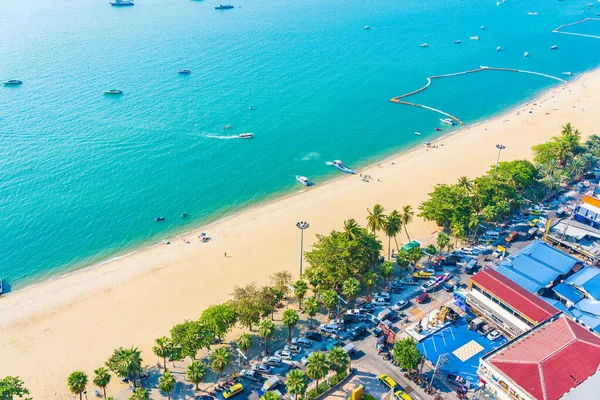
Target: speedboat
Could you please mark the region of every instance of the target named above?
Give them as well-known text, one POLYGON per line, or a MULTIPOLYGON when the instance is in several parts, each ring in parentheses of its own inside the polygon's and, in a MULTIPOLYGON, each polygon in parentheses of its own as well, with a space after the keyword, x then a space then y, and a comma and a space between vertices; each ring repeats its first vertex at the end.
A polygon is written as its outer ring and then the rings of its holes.
POLYGON ((460 40, 456 40, 455 39, 454 44, 460 44, 463 42, 460 40))
POLYGON ((473 40, 479 40, 479 37, 477 36, 471 36, 470 39, 473 40))
POLYGON ((132 6, 134 5, 134 1, 132 0, 116 0, 108 2, 113 6, 132 6))
POLYGON ((485 30, 485 26, 481 26, 481 30, 485 30))
POLYGON ((216 10, 222 10, 229 9, 233 9, 234 7, 234 6, 229 4, 227 5, 220 5, 215 7, 216 10))
POLYGON ((528 57, 529 53, 527 52, 525 52, 524 55, 525 58, 528 57))
POLYGON ((240 138, 245 139, 249 139, 253 138, 253 133, 242 133, 237 136, 240 138))
POLYGON ((558 47, 557 45, 553 45, 552 47, 551 45, 551 50, 555 50, 559 48, 558 47))
POLYGON ((365 25, 363 29, 366 30, 370 29, 370 27, 371 26, 367 25, 366 26, 365 25))
POLYGON ((326 164, 331 165, 332 165, 341 171, 350 174, 354 174, 356 173, 352 170, 343 165, 342 161, 340 160, 334 160, 333 162, 329 162, 326 164))
POLYGON ((121 90, 114 89, 111 89, 104 91, 104 94, 113 95, 119 95, 123 93, 121 90))
POLYGON ((573 76, 573 73, 571 72, 564 72, 561 74, 568 76, 573 76))
POLYGON ((295 177, 298 182, 305 186, 309 187, 313 185, 313 184, 307 177, 301 176, 296 175, 295 177))
POLYGON ((11 79, 10 80, 4 81, 3 84, 6 85, 19 85, 23 83, 21 80, 11 79))
POLYGON ((440 122, 450 125, 455 125, 455 122, 450 118, 440 118, 440 122))
POLYGON ((226 129, 230 129, 231 127, 231 125, 226 125, 222 128, 226 129))
POLYGON ((429 47, 428 43, 424 43, 419 46, 421 47, 429 47))
POLYGON ((164 221, 165 219, 165 217, 159 217, 155 218, 155 221, 164 221))
POLYGON ((188 69, 184 69, 177 72, 180 74, 189 74, 192 72, 188 69))
POLYGON ((534 16, 538 15, 538 13, 536 12, 529 12, 526 14, 534 16))
POLYGON ((419 132, 414 132, 415 135, 420 136, 421 136, 421 133, 419 132))
POLYGON ((254 111, 254 107, 250 106, 249 105, 248 110, 252 111, 253 109, 254 111))

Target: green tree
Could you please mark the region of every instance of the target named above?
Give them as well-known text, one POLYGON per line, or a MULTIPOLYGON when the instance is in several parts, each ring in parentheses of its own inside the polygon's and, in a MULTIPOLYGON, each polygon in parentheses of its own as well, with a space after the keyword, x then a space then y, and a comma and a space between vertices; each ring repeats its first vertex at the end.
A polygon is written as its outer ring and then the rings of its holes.
POLYGON ((350 362, 350 358, 348 354, 340 346, 336 346, 331 350, 330 350, 327 356, 328 364, 329 362, 330 369, 334 371, 338 377, 344 372, 349 370, 350 362))
POLYGON ((423 250, 419 247, 414 247, 408 251, 409 257, 412 262, 416 264, 424 255, 424 254, 423 250))
POLYGON ((158 379, 158 389, 162 392, 166 394, 169 400, 171 399, 170 395, 174 388, 175 388, 176 382, 174 377, 170 372, 169 370, 166 370, 162 376, 158 379))
POLYGON ((288 328, 288 341, 291 341, 291 336, 292 330, 297 324, 299 320, 299 316, 297 312, 292 309, 288 309, 283 312, 282 319, 283 324, 288 328))
POLYGON ((385 283, 392 277, 394 269, 392 263, 388 261, 385 261, 380 267, 380 268, 379 272, 385 283))
POLYGON ((244 354, 247 354, 247 352, 253 344, 253 340, 251 335, 247 333, 242 333, 238 338, 236 341, 237 346, 241 349, 244 354))
POLYGON ((199 390, 199 383, 202 382, 206 374, 206 366, 202 362, 198 361, 194 361, 189 365, 188 365, 186 373, 188 378, 191 382, 195 384, 195 391, 199 390))
POLYGON ((234 327, 237 321, 237 318, 235 306, 232 302, 227 302, 222 304, 209 306, 208 308, 203 311, 199 320, 201 324, 207 327, 211 331, 212 335, 217 337, 219 342, 221 342, 222 338, 234 327))
POLYGON ((274 323, 270 320, 268 319, 264 319, 259 325, 259 335, 263 338, 265 346, 265 354, 269 355, 268 346, 268 340, 273 337, 273 336, 275 332, 275 327, 274 323))
POLYGON ((384 225, 384 232, 388 239, 388 259, 390 258, 391 244, 391 239, 393 238, 396 245, 396 249, 399 249, 398 243, 396 237, 401 232, 402 228, 402 218, 400 214, 397 210, 392 210, 385 220, 384 225))
POLYGON ((166 361, 168 357, 172 354, 173 350, 173 343, 171 339, 167 337, 163 336, 164 337, 158 338, 155 341, 156 345, 153 348, 153 353, 158 357, 163 358, 163 366, 166 371, 166 361))
POLYGON ((251 331, 253 326, 259 323, 264 312, 264 305, 261 303, 262 299, 262 295, 261 290, 257 287, 256 282, 253 282, 244 286, 236 286, 232 294, 237 316, 240 323, 251 331))
POLYGON ((365 288, 367 294, 371 294, 374 288, 376 287, 378 278, 377 274, 373 271, 368 271, 363 274, 363 284, 365 288))
POLYGON ((321 295, 321 300, 324 306, 328 309, 329 315, 331 315, 332 311, 338 304, 338 296, 334 289, 329 289, 324 291, 323 291, 321 295))
POLYGON ((276 400, 280 399, 280 396, 274 391, 268 391, 264 393, 262 397, 259 398, 262 400, 276 400))
POLYGON ((459 188, 465 191, 465 193, 470 193, 472 192, 474 187, 474 183, 469 178, 465 176, 461 176, 459 179, 458 184, 457 184, 459 188))
POLYGON ((437 248, 432 244, 431 244, 426 247, 425 252, 427 255, 429 260, 434 256, 437 254, 437 248))
POLYGON ((456 222, 451 225, 451 232, 453 236, 454 236, 456 240, 455 245, 458 245, 458 241, 461 240, 461 241, 465 239, 466 237, 465 229, 464 225, 461 224, 457 222, 456 222))
POLYGON ((310 297, 305 301, 304 306, 304 312, 310 317, 309 322, 309 329, 312 329, 312 321, 313 319, 317 314, 319 310, 319 303, 316 297, 312 296, 314 297, 310 297))
POLYGON ((294 293, 294 294, 298 300, 299 306, 298 308, 301 309, 302 307, 302 301, 306 294, 308 290, 308 286, 306 282, 301 279, 293 283, 294 293))
POLYGON ((308 384, 306 374, 302 370, 298 369, 292 369, 287 375, 287 379, 285 383, 288 393, 293 395, 295 400, 296 400, 298 396, 303 397, 306 392, 308 384))
POLYGON ((286 297, 289 291, 289 288, 292 282, 292 276, 290 272, 286 270, 277 272, 270 276, 271 282, 273 285, 283 297, 286 297))
POLYGON ((411 262, 411 256, 407 251, 403 250, 401 250, 397 255, 396 262, 398 265, 400 269, 400 274, 402 278, 403 278, 411 262))
POLYGON ((103 396, 106 400, 107 395, 106 394, 106 388, 111 380, 111 376, 107 369, 103 367, 94 370, 94 375, 93 384, 103 390, 103 396))
POLYGON ((462 221, 467 219, 474 209, 471 197, 456 185, 441 184, 434 186, 433 192, 429 193, 429 198, 420 204, 419 208, 422 212, 418 215, 427 221, 434 221, 439 225, 445 227, 449 227, 453 220, 457 220, 462 221))
POLYGON ((270 286, 263 286, 260 291, 260 304, 262 309, 261 316, 265 317, 266 316, 271 315, 271 320, 275 319, 274 318, 274 313, 277 306, 280 302, 283 296, 281 292, 277 288, 270 286))
POLYGON ((329 370, 329 365, 326 357, 324 353, 319 351, 315 351, 308 359, 308 362, 306 370, 308 376, 316 381, 316 390, 318 393, 318 388, 319 380, 323 379, 327 374, 329 370))
POLYGON ((351 277, 344 282, 342 286, 342 294, 349 300, 347 301, 352 301, 357 298, 360 291, 360 283, 358 279, 351 277))
MULTIPOLYGON (((129 398, 129 400, 150 400, 149 393, 149 392, 142 388, 137 388, 132 394, 129 398)), ((109 400, 111 399, 113 398, 109 398, 109 400)))
POLYGON ((373 235, 376 235, 376 232, 382 230, 385 224, 386 219, 386 215, 384 214, 385 210, 380 204, 375 204, 372 211, 367 209, 368 213, 367 220, 367 228, 372 231, 373 235))
POLYGON ((393 349, 393 356, 398 365, 401 369, 414 370, 418 367, 421 362, 423 357, 417 348, 416 343, 412 337, 409 337, 396 342, 393 349))
POLYGON ((140 351, 136 347, 126 348, 115 349, 109 360, 105 363, 106 367, 122 379, 125 378, 129 379, 133 384, 135 389, 137 386, 137 378, 141 371, 142 360, 140 351))
POLYGON ((220 347, 215 350, 212 354, 210 360, 211 358, 211 368, 220 375, 221 377, 222 373, 229 364, 231 357, 231 355, 228 349, 224 347, 220 347))
POLYGON ((209 349, 214 339, 214 335, 209 327, 198 321, 189 321, 187 320, 182 323, 174 326, 171 330, 171 337, 175 347, 180 347, 181 357, 189 357, 190 359, 194 360, 198 351, 204 348, 209 349))
POLYGON ((407 230, 407 226, 413 221, 414 214, 415 214, 411 206, 406 204, 403 208, 401 213, 400 213, 402 225, 403 226, 409 242, 411 241, 410 237, 407 230))
POLYGON ((75 371, 69 376, 67 381, 67 385, 71 393, 78 394, 81 400, 82 398, 82 393, 85 391, 88 379, 87 375, 81 371, 75 371))
MULTIPOLYGON (((18 398, 23 398, 23 396, 30 394, 29 390, 24 386, 24 383, 19 377, 7 376, 0 380, 0 400, 15 400, 18 398)), ((22 400, 31 400, 31 398, 26 398, 22 400)))
POLYGON ((361 229, 360 227, 354 218, 350 218, 346 220, 345 219, 343 229, 343 233, 345 237, 348 241, 356 240, 360 234, 361 229))

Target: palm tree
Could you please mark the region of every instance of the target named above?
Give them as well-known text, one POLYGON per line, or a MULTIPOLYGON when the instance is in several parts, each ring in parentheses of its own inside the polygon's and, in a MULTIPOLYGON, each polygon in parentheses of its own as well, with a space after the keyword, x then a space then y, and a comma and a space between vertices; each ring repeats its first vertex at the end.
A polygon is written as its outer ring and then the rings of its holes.
POLYGON ((165 336, 162 337, 155 340, 156 345, 153 347, 153 351, 156 356, 163 359, 163 367, 166 371, 166 359, 171 355, 173 348, 173 343, 171 339, 165 336))
POLYGON ((67 381, 67 385, 70 391, 75 394, 79 394, 80 400, 82 399, 82 393, 85 391, 88 380, 87 375, 82 371, 75 371, 69 376, 67 381))
POLYGON ((268 339, 272 337, 274 335, 275 331, 275 327, 274 323, 270 320, 269 319, 265 319, 260 323, 259 328, 259 335, 264 339, 265 349, 265 354, 268 355, 268 339))
POLYGON ((350 362, 350 358, 346 352, 340 346, 336 346, 331 350, 329 352, 327 357, 330 367, 339 377, 341 373, 349 370, 350 362))
POLYGON ((359 235, 360 231, 360 227, 354 218, 350 218, 344 221, 343 234, 346 239, 351 240, 355 240, 359 235))
POLYGON ((585 162, 580 158, 579 157, 570 161, 567 165, 569 172, 570 175, 574 177, 578 177, 580 176, 585 172, 586 168, 585 162))
POLYGON ((367 228, 372 230, 374 236, 377 231, 381 230, 384 226, 386 216, 384 215, 385 209, 380 205, 375 203, 372 213, 368 208, 367 210, 369 214, 367 217, 367 228))
POLYGON ((111 376, 106 368, 102 367, 101 367, 93 371, 95 375, 93 381, 94 385, 95 385, 103 390, 104 397, 106 400, 106 387, 109 383, 111 379, 111 376))
POLYGON ((167 394, 168 400, 170 400, 171 399, 170 394, 173 390, 175 388, 176 382, 174 377, 170 372, 169 370, 166 370, 164 374, 159 378, 158 383, 158 389, 162 392, 167 394))
POLYGON ((411 263, 411 256, 407 251, 403 250, 401 250, 397 255, 396 262, 400 268, 400 272, 401 278, 403 278, 411 263))
POLYGON ((437 248, 432 244, 431 244, 426 247, 425 252, 426 252, 428 256, 428 260, 432 260, 430 259, 437 254, 437 248))
POLYGON ((303 308, 302 307, 302 301, 308 290, 308 285, 304 280, 300 279, 293 284, 294 292, 294 294, 297 298, 299 302, 299 309, 303 308))
POLYGON ((288 309, 283 312, 282 319, 283 324, 288 328, 288 342, 291 341, 291 336, 292 330, 297 324, 299 320, 299 318, 298 314, 295 310, 291 309, 288 309))
POLYGON ((321 299, 323 303, 323 304, 328 310, 329 311, 329 315, 331 315, 333 308, 337 306, 338 302, 338 297, 336 292, 333 289, 329 289, 324 291, 321 295, 321 299))
POLYGON ((190 381, 195 384, 195 389, 197 392, 199 383, 203 380, 206 374, 206 366, 202 362, 195 360, 187 368, 187 376, 190 381))
POLYGON ((309 329, 312 329, 312 320, 317 314, 319 310, 319 303, 316 297, 312 296, 314 297, 307 298, 304 304, 304 312, 309 315, 310 319, 309 320, 309 329))
POLYGON ((478 226, 479 228, 480 220, 479 215, 475 213, 472 213, 469 218, 469 220, 467 226, 469 230, 469 234, 473 233, 475 235, 473 236, 477 236, 478 226))
POLYGON ((459 178, 457 186, 463 190, 467 193, 471 193, 473 189, 473 183, 470 179, 465 176, 463 176, 459 178))
POLYGON ((242 333, 238 338, 236 341, 237 346, 241 349, 244 354, 247 354, 248 349, 252 346, 253 342, 252 336, 250 334, 246 333, 242 333))
POLYGON ((351 277, 344 281, 344 282, 342 286, 342 294, 350 301, 355 300, 358 295, 360 291, 360 282, 355 278, 351 277))
POLYGON ((393 266, 391 262, 387 261, 380 266, 380 268, 379 272, 384 281, 384 283, 387 283, 388 279, 392 277, 393 273, 393 266))
POLYGON ((397 250, 398 248, 398 243, 396 238, 398 234, 402 228, 402 223, 400 213, 396 210, 392 210, 392 212, 386 217, 384 225, 384 232, 388 239, 388 259, 390 258, 391 244, 391 238, 394 238, 396 245, 397 250))
POLYGON ((262 400, 276 400, 280 399, 280 396, 274 391, 266 391, 262 397, 259 398, 262 400))
POLYGON ((303 396, 306 392, 308 384, 306 374, 302 370, 298 369, 294 369, 287 374, 287 379, 285 384, 287 389, 288 393, 293 394, 295 400, 298 395, 303 396))
POLYGON ((214 371, 216 371, 220 377, 222 373, 229 364, 231 355, 228 349, 224 347, 220 347, 213 352, 211 356, 211 366, 214 371))
POLYGON ((141 353, 136 347, 126 348, 120 348, 115 350, 109 359, 105 364, 108 368, 121 378, 129 378, 132 382, 135 389, 137 386, 137 376, 141 371, 141 366, 142 362, 141 353))
POLYGON ((327 359, 324 353, 319 351, 315 351, 308 359, 307 369, 306 370, 308 376, 316 381, 316 391, 318 394, 318 388, 319 380, 325 377, 329 371, 329 367, 327 359))
POLYGON ((414 211, 413 211, 411 206, 409 205, 405 205, 401 214, 400 213, 401 217, 402 226, 403 226, 409 242, 411 241, 410 237, 407 230, 407 225, 413 221, 414 211))
POLYGON ((363 274, 363 284, 364 284, 367 295, 371 294, 372 290, 376 287, 378 278, 377 274, 373 271, 367 271, 367 272, 363 274))
MULTIPOLYGON (((129 400, 150 400, 149 393, 149 392, 142 388, 137 388, 132 394, 129 398, 129 400)), ((113 398, 109 398, 109 400, 111 399, 113 398)))

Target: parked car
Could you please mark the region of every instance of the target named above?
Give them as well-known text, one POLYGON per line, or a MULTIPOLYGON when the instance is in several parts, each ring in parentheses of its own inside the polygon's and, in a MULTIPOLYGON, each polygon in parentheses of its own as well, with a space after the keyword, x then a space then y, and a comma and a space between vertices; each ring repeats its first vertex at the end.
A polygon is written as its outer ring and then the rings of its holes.
POLYGON ((353 314, 345 314, 343 317, 344 324, 348 324, 347 325, 363 321, 367 319, 366 315, 361 314, 357 315, 353 314))
POLYGON ((277 350, 274 354, 275 357, 278 357, 282 359, 283 360, 292 360, 293 356, 293 355, 290 351, 284 350, 277 350))
POLYGON ((380 337, 383 333, 383 332, 380 328, 376 327, 378 328, 373 329, 373 335, 376 337, 380 337))
POLYGON ((390 304, 390 300, 389 298, 377 297, 370 302, 375 306, 385 306, 390 304))
POLYGON ((258 371, 246 369, 242 369, 239 374, 241 378, 253 381, 258 381, 261 379, 261 375, 257 372, 258 371))
POLYGON ((538 228, 536 227, 531 227, 533 228, 529 229, 526 235, 526 237, 528 240, 534 238, 538 231, 538 228))
POLYGON ((495 330, 494 330, 487 335, 487 339, 491 341, 494 341, 502 337, 502 335, 499 331, 495 330))
POLYGON ((378 380, 382 383, 389 389, 394 389, 397 385, 397 384, 392 378, 385 374, 382 374, 378 376, 378 380))
POLYGON ((280 357, 274 356, 265 356, 264 358, 263 356, 262 362, 268 365, 268 366, 272 366, 277 367, 282 365, 282 360, 280 357))
POLYGON ((378 292, 380 293, 376 293, 372 296, 375 298, 385 298, 389 299, 391 296, 389 292, 378 292))
POLYGON ((323 333, 336 334, 339 332, 338 326, 335 324, 324 324, 319 326, 319 330, 323 333))
POLYGON ((466 263, 464 271, 468 274, 474 274, 477 270, 478 268, 476 259, 471 259, 470 261, 466 263))
MULTIPOLYGON (((306 333, 305 334, 305 338, 309 340, 309 342, 311 341, 320 342, 322 339, 322 335, 319 333, 314 331, 310 331, 306 333)), ((302 346, 305 347, 310 347, 311 343, 309 343, 308 346, 302 346)), ((303 345, 299 343, 297 343, 300 345, 303 345)))
POLYGON ((514 230, 513 229, 505 238, 505 242, 508 243, 512 243, 513 241, 517 241, 519 236, 519 232, 514 230))
POLYGON ((401 299, 392 306, 392 309, 397 311, 402 309, 408 305, 410 303, 405 299, 401 299))
POLYGON ((351 331, 350 332, 349 336, 351 340, 355 340, 362 336, 366 333, 366 328, 364 325, 360 325, 356 327, 351 331))
POLYGON ((301 363, 302 365, 306 365, 308 364, 308 360, 313 353, 314 352, 308 352, 303 358, 302 356, 301 363))
POLYGON ((364 303, 360 305, 359 304, 358 308, 361 312, 362 313, 370 313, 374 312, 375 308, 371 303, 364 303))
POLYGON ((423 293, 416 297, 416 299, 417 303, 421 304, 427 302, 430 298, 428 294, 427 293, 423 293))
POLYGON ((446 283, 445 283, 444 287, 443 287, 445 291, 449 292, 453 292, 459 283, 460 282, 458 278, 454 277, 456 278, 451 279, 446 283))
POLYGON ((226 399, 230 398, 242 392, 244 388, 242 384, 238 383, 230 387, 223 392, 223 397, 226 399))
POLYGON ((307 348, 311 347, 312 343, 308 338, 297 338, 297 337, 292 339, 292 344, 307 348))
POLYGON ((432 275, 430 272, 428 272, 420 270, 420 271, 415 272, 413 275, 414 278, 419 279, 430 279, 432 275))
POLYGON ((498 258, 502 257, 505 253, 504 251, 500 251, 499 249, 496 249, 492 254, 493 257, 498 258))
POLYGON ((350 355, 356 352, 356 348, 354 344, 350 343, 349 343, 342 347, 342 349, 349 355, 350 355))
POLYGON ((286 345, 284 348, 285 351, 288 351, 294 354, 299 354, 302 350, 302 348, 300 346, 291 344, 290 345, 286 345))
POLYGON ((466 385, 467 382, 466 379, 458 375, 452 374, 448 374, 447 377, 447 381, 452 384, 457 384, 462 385, 460 386, 466 385))
POLYGON ((420 289, 423 292, 430 292, 434 290, 436 286, 437 282, 437 280, 435 279, 430 279, 421 286, 420 289))
POLYGON ((397 293, 396 294, 401 292, 403 288, 402 284, 398 283, 393 283, 388 286, 388 290, 393 293, 397 293))
POLYGON ((477 331, 481 336, 486 336, 491 333, 494 329, 491 325, 487 324, 482 325, 477 331))
POLYGON ((418 281, 417 281, 411 277, 409 277, 401 280, 400 281, 401 284, 405 286, 414 286, 419 284, 418 281))
POLYGON ((259 391, 260 396, 266 392, 270 390, 272 390, 281 385, 283 385, 283 382, 279 376, 275 375, 265 381, 260 391, 259 391), (261 391, 262 394, 260 394, 261 391))
POLYGON ((268 365, 264 364, 253 364, 252 366, 252 370, 262 374, 271 374, 272 372, 272 370, 268 365))
POLYGON ((355 309, 347 310, 346 314, 349 315, 361 315, 361 313, 360 309, 356 308, 355 309))
POLYGON ((531 227, 535 227, 539 221, 539 219, 537 218, 532 219, 534 220, 529 221, 528 225, 531 227))
POLYGON ((386 307, 377 315, 377 318, 381 321, 394 319, 394 314, 392 310, 391 309, 386 307))
POLYGON ((325 349, 328 351, 332 350, 333 348, 337 346, 340 346, 344 343, 339 339, 335 338, 335 339, 330 340, 328 344, 326 345, 325 349))

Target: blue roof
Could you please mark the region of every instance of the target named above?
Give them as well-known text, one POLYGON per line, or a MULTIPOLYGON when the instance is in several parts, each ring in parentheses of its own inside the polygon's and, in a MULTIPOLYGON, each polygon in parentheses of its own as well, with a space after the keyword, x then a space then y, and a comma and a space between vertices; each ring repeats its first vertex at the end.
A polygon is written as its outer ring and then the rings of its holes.
POLYGON ((570 310, 563 304, 560 301, 542 296, 540 296, 540 298, 554 307, 559 310, 571 316, 574 316, 571 310, 570 310))
POLYGON ((583 293, 582 293, 577 289, 572 286, 565 283, 560 283, 552 289, 556 294, 572 303, 576 303, 584 297, 583 293))
POLYGON ((583 289, 587 293, 596 300, 600 300, 600 269, 589 267, 585 267, 567 279, 566 283, 583 289))
POLYGON ((506 259, 498 265, 497 271, 532 293, 538 293, 541 289, 550 285, 558 276, 567 274, 580 261, 540 241, 536 241, 520 251, 513 256, 506 259))

